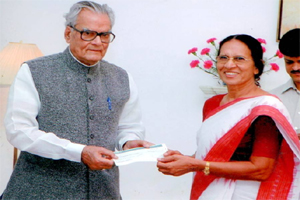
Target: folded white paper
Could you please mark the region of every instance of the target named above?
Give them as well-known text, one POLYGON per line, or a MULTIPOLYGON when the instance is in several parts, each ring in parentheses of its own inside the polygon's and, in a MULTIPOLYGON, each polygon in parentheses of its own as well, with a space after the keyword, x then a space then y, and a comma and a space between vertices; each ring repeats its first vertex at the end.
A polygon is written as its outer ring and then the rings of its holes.
POLYGON ((122 151, 118 151, 114 152, 118 159, 114 159, 115 165, 120 166, 125 165, 136 162, 156 161, 157 161, 157 158, 162 158, 164 153, 168 150, 165 144, 161 144, 157 145, 154 145, 148 148, 142 147, 135 148, 127 150, 122 151))

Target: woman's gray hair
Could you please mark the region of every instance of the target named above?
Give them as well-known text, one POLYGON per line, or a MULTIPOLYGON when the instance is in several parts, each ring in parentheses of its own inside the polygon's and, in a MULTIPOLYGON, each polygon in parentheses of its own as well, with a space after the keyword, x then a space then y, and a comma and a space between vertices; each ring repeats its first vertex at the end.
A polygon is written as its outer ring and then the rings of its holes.
POLYGON ((81 1, 79 2, 78 2, 71 7, 69 13, 65 14, 65 20, 66 18, 65 26, 75 26, 76 24, 77 19, 78 15, 83 8, 86 8, 96 13, 107 14, 110 20, 111 24, 111 28, 113 27, 115 18, 114 13, 110 7, 105 4, 100 5, 100 4, 90 1, 81 1))

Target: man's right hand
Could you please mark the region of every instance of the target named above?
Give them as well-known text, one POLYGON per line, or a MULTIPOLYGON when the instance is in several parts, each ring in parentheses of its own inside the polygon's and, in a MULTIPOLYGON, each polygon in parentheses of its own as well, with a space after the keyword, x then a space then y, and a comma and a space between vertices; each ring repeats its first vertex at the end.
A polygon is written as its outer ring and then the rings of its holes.
POLYGON ((92 146, 85 146, 83 150, 81 155, 81 159, 83 163, 87 165, 91 170, 98 170, 109 169, 113 167, 114 165, 114 161, 111 159, 115 159, 117 158, 114 152, 102 147, 92 146))

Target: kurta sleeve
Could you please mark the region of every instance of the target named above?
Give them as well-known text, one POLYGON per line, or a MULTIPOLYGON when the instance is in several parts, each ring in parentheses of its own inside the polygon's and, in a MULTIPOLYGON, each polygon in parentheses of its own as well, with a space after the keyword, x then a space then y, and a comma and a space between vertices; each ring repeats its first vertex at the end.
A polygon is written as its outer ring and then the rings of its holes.
POLYGON ((7 110, 4 121, 8 141, 14 146, 22 151, 24 151, 47 158, 56 159, 64 159, 77 162, 81 162, 81 153, 85 145, 74 143, 68 140, 56 136, 55 133, 40 131, 38 122, 36 118, 37 118, 40 107, 40 102, 39 95, 37 91, 29 68, 27 64, 23 64, 16 76, 9 93, 7 110))
POLYGON ((134 82, 132 77, 129 73, 128 75, 129 77, 130 95, 129 99, 126 103, 120 117, 118 129, 117 143, 116 146, 118 150, 122 150, 123 145, 128 141, 131 140, 143 140, 145 137, 145 130, 144 126, 142 122, 142 114, 139 102, 138 94, 138 90, 135 83, 134 82))

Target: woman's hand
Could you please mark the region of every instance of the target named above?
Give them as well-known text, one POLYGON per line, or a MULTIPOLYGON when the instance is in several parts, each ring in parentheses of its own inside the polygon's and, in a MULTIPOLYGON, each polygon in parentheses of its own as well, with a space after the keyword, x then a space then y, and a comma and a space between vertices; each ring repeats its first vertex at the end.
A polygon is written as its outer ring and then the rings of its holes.
POLYGON ((168 150, 165 154, 164 152, 164 157, 167 157, 173 155, 184 155, 182 153, 176 150, 168 150))
POLYGON ((181 154, 179 151, 170 150, 164 154, 165 158, 159 158, 157 163, 158 171, 159 171, 166 175, 180 176, 189 172, 195 171, 197 167, 197 162, 200 161, 190 156, 186 156, 181 154))

